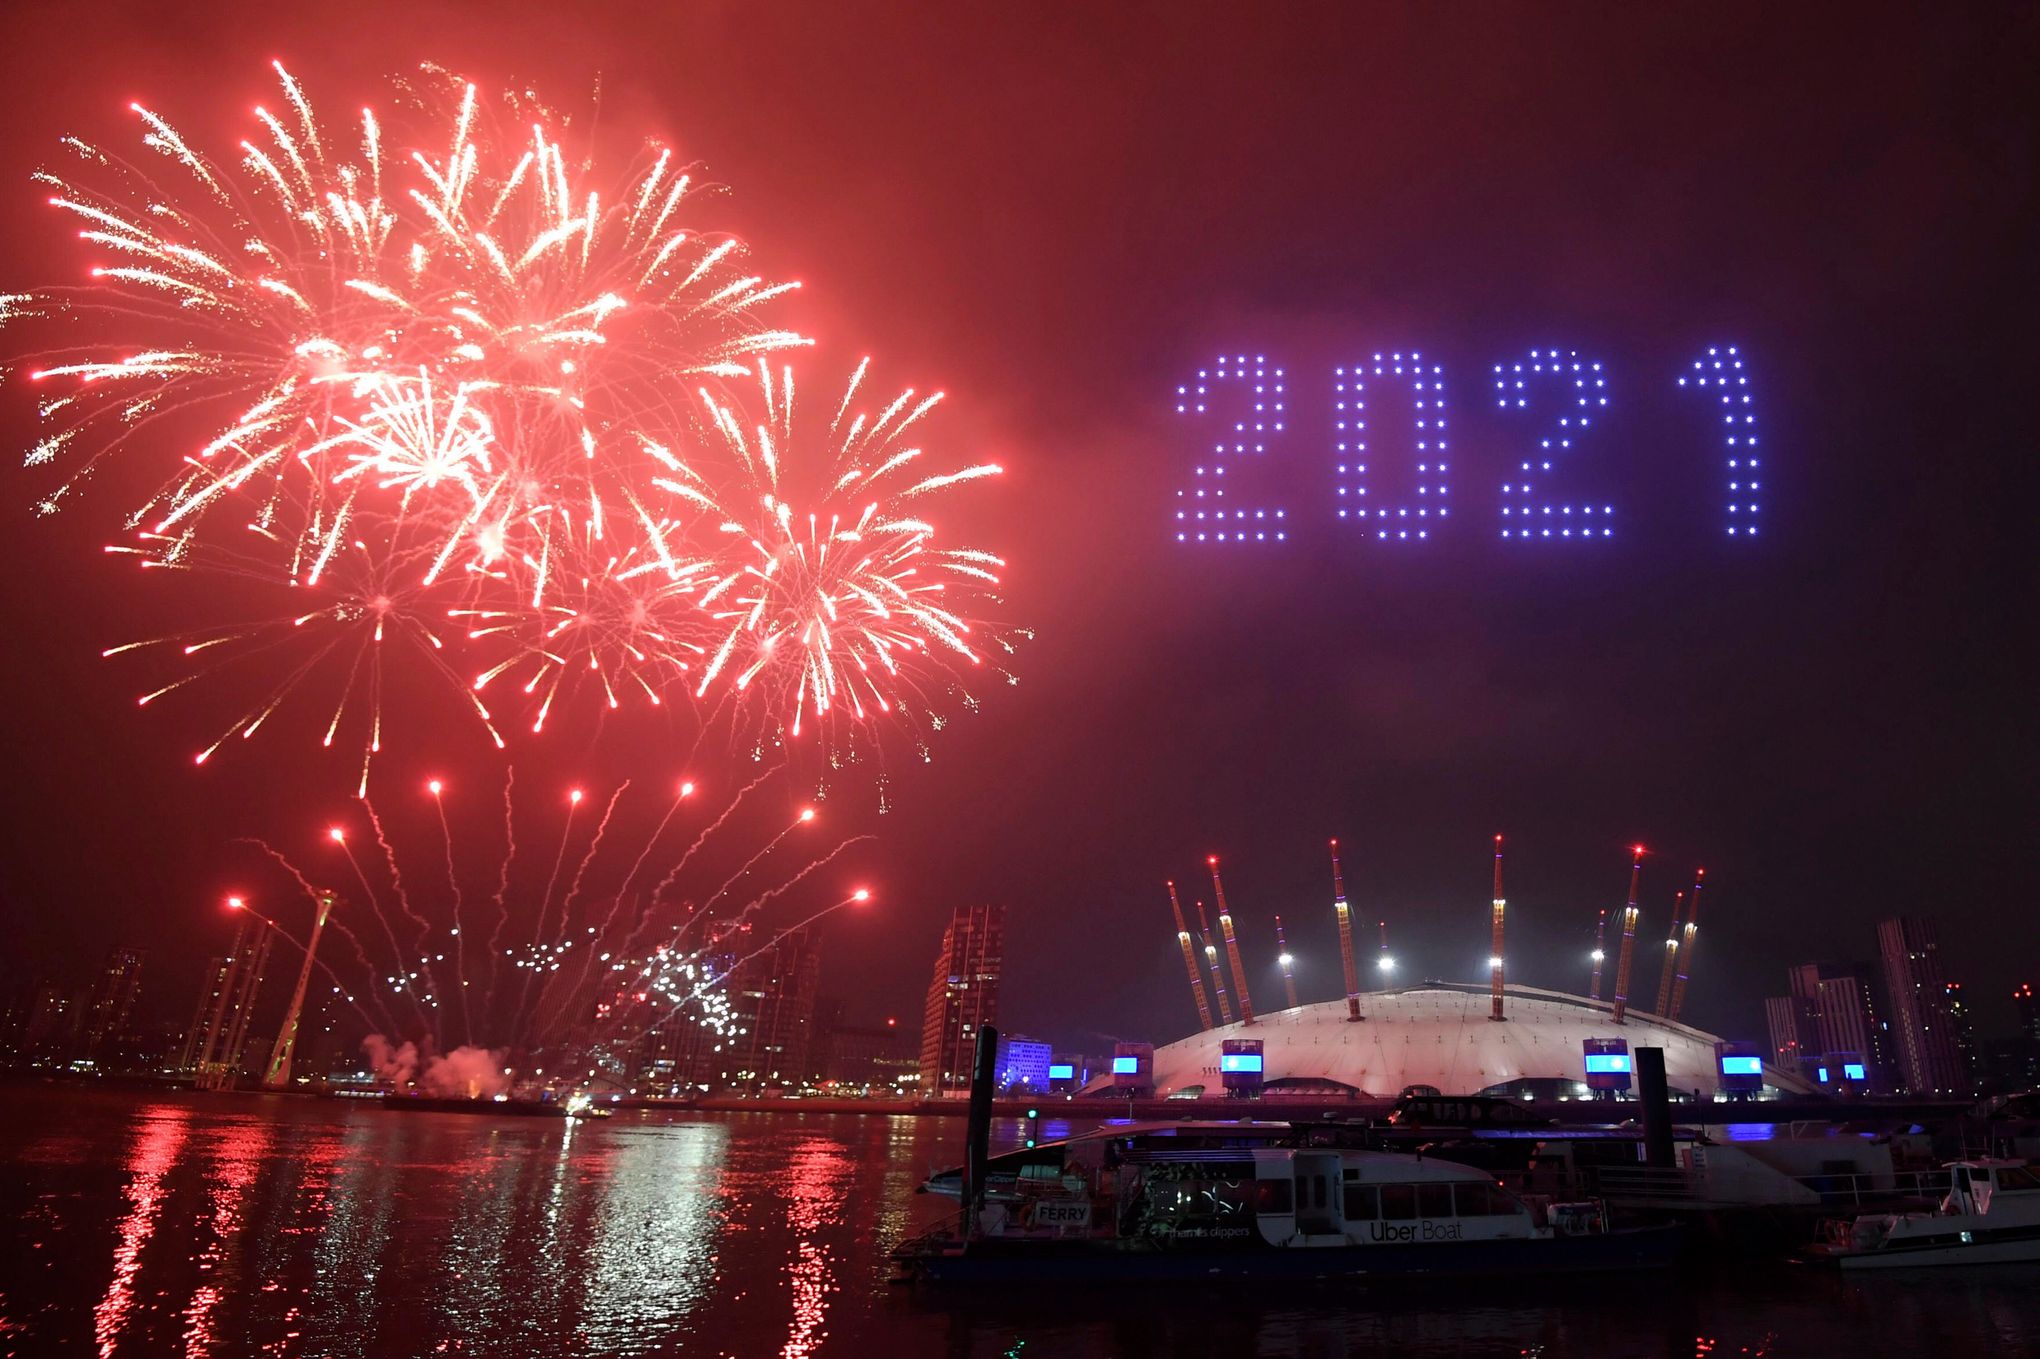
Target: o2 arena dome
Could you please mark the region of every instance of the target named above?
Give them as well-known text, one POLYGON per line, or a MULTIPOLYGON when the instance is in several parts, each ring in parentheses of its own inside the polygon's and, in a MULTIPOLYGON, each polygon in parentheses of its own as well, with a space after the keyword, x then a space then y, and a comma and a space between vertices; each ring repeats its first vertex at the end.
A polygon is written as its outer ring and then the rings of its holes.
MULTIPOLYGON (((1715 1035, 1632 1008, 1621 1025, 1613 1021, 1611 1004, 1561 992, 1512 985, 1505 988, 1506 1019, 1490 1019, 1490 987, 1428 981, 1408 988, 1361 993, 1361 1021, 1351 1021, 1345 999, 1257 1015, 1253 1024, 1225 1023, 1153 1050, 1152 1087, 1156 1097, 1222 1095, 1221 1050, 1225 1040, 1258 1039, 1262 1045, 1262 1095, 1393 1097, 1411 1085, 1431 1086, 1446 1094, 1510 1094, 1585 1086, 1585 1040, 1626 1039, 1630 1053, 1643 1046, 1663 1048, 1670 1089, 1712 1101, 1721 1086, 1715 1035)), ((1812 1094, 1814 1087, 1765 1063, 1762 1067, 1763 1086, 1784 1094, 1812 1094)), ((1115 1080, 1109 1074, 1086 1088, 1086 1094, 1109 1094, 1115 1080)))

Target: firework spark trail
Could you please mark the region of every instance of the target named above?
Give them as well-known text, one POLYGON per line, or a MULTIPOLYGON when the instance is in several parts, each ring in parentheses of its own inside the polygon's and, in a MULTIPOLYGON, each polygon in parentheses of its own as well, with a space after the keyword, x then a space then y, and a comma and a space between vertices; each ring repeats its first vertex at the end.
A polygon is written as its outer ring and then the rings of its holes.
MULTIPOLYGON (((694 962, 706 957, 718 943, 746 921, 772 894, 752 900, 726 921, 716 921, 710 908, 800 827, 811 824, 815 818, 814 809, 806 808, 790 823, 747 860, 673 929, 670 940, 654 951, 661 954, 680 949, 689 926, 699 921, 707 935, 706 943, 687 960, 694 962)), ((651 925, 653 917, 648 909, 641 928, 651 925)), ((634 951, 637 946, 635 933, 625 951, 634 951)), ((697 848, 712 830, 712 826, 696 842, 697 848)), ((827 856, 832 859, 845 845, 840 845, 827 856)), ((809 870, 804 868, 794 879, 804 878, 809 870)), ((678 867, 667 876, 669 882, 679 871, 678 867)), ((656 892, 652 901, 655 906, 659 896, 656 892)))
MULTIPOLYGON (((749 965, 760 953, 755 948, 730 962, 733 931, 744 929, 770 906, 801 891, 869 835, 856 836, 812 855, 796 855, 782 870, 760 873, 769 855, 785 856, 791 832, 815 821, 807 811, 778 830, 731 875, 715 874, 712 893, 683 892, 712 908, 675 923, 672 910, 660 910, 636 890, 677 813, 668 799, 654 817, 646 806, 650 850, 628 831, 635 810, 620 787, 613 793, 578 860, 557 923, 564 929, 578 929, 571 912, 617 881, 632 885, 618 907, 597 908, 586 940, 544 934, 518 966, 547 973, 533 989, 537 1004, 487 1018, 481 1032, 520 1054, 516 1064, 561 1078, 583 1060, 614 1064, 627 1049, 603 1045, 636 1042, 653 1020, 667 1028, 683 1012, 708 1040, 722 1045, 743 1032, 745 1018, 726 992, 726 968, 749 965), (704 942, 688 936, 743 884, 761 879, 704 942), (616 935, 671 931, 670 942, 642 955, 616 951, 616 935), (570 948, 582 948, 593 963, 562 969, 570 948)), ((335 917, 353 958, 329 957, 319 965, 364 1025, 417 1044, 422 1052, 445 1046, 455 1022, 471 1029, 475 1014, 456 1019, 436 997, 421 993, 424 962, 404 954, 400 935, 342 829, 335 824, 324 834, 346 854, 368 908, 381 925, 395 964, 377 962, 360 934, 335 917), (369 994, 347 987, 334 964, 359 965, 369 994)), ((391 821, 381 835, 392 878, 405 881, 408 908, 431 923, 423 949, 442 925, 449 899, 461 892, 459 857, 448 854, 452 816, 438 799, 429 815, 442 824, 438 860, 448 865, 447 889, 440 893, 397 852, 403 826, 391 821)), ((319 892, 285 855, 262 840, 248 839, 313 900, 319 892)), ((526 875, 498 870, 505 900, 520 881, 537 885, 539 865, 526 875)), ((558 853, 546 880, 554 897, 569 876, 558 853)), ((806 917, 802 926, 867 893, 861 890, 806 917)), ((686 877, 667 874, 664 880, 685 885, 686 877)), ((567 827, 562 842, 571 848, 573 829, 567 827)), ((732 825, 728 811, 715 822, 732 825)))
POLYGON ((451 832, 442 797, 442 782, 436 778, 429 781, 428 790, 432 797, 441 834, 448 884, 451 897, 452 933, 455 948, 457 992, 460 1003, 464 1044, 472 1044, 472 1018, 468 993, 470 982, 465 966, 465 939, 461 914, 464 896, 454 861, 451 832))
POLYGON ((779 772, 776 767, 765 771, 741 788, 721 815, 707 825, 703 829, 652 891, 650 901, 655 904, 664 899, 666 893, 702 847, 737 811, 749 794, 779 772))
MULTIPOLYGON (((330 966, 322 961, 320 965, 350 1005, 371 1025, 396 1030, 399 1026, 394 1015, 383 1002, 379 992, 372 988, 367 994, 383 1012, 383 1019, 379 1021, 367 1015, 353 995, 330 966)), ((238 842, 253 845, 283 868, 316 904, 319 891, 286 856, 259 837, 239 837, 238 842)), ((345 921, 336 916, 329 916, 328 924, 335 929, 348 941, 367 976, 372 980, 379 972, 356 934, 345 921)))
MULTIPOLYGON (((630 786, 631 780, 626 779, 612 794, 584 852, 562 903, 559 928, 561 937, 560 951, 573 949, 575 942, 565 937, 572 925, 572 907, 579 893, 588 870, 598 854, 619 802, 630 786)), ((543 1033, 549 1021, 547 995, 560 991, 555 974, 558 966, 557 958, 542 980, 532 1014, 534 1031, 543 1033)), ((586 930, 587 937, 581 941, 584 959, 593 955, 599 936, 596 926, 590 925, 586 930)), ((553 1008, 565 1007, 576 992, 578 981, 566 987, 553 1008)))
POLYGON ((561 930, 570 927, 572 906, 580 892, 588 870, 599 851, 619 802, 630 786, 631 780, 627 779, 614 791, 595 828, 587 849, 579 863, 561 907, 561 930))
MULTIPOLYGON (((634 955, 643 945, 643 937, 655 922, 655 911, 665 900, 667 892, 691 863, 695 856, 736 813, 750 794, 780 771, 778 766, 766 770, 739 789, 722 813, 702 829, 652 890, 638 924, 623 941, 618 951, 634 955)), ((693 919, 705 919, 697 912, 679 925, 675 935, 676 943, 693 919)))
POLYGON ((401 912, 419 928, 415 947, 425 982, 427 995, 435 1009, 439 1006, 439 988, 431 966, 432 952, 428 946, 433 927, 432 922, 414 909, 404 884, 401 868, 396 855, 386 835, 380 817, 364 792, 359 796, 390 875, 396 901, 401 912))
POLYGON ((692 781, 681 781, 674 798, 649 836, 625 876, 600 924, 592 930, 588 948, 583 949, 581 971, 563 997, 554 1018, 557 1023, 565 1017, 566 1007, 589 986, 601 941, 611 939, 619 917, 626 909, 635 909, 635 900, 629 891, 681 805, 695 791, 692 781))
POLYGON ((406 956, 372 886, 367 878, 344 833, 337 825, 329 830, 329 838, 340 847, 351 866, 368 902, 384 932, 392 952, 393 965, 398 971, 389 980, 411 1003, 421 1028, 429 1030, 433 1027, 414 988, 408 984, 410 975, 406 970, 406 956))
MULTIPOLYGON (((856 892, 778 932, 757 949, 731 960, 709 981, 698 984, 683 997, 671 1001, 666 1013, 636 1033, 641 1037, 661 1031, 668 1022, 682 1014, 689 1004, 697 1003, 706 994, 726 984, 743 965, 768 952, 792 934, 843 907, 866 898, 856 892)), ((782 894, 827 864, 852 845, 875 837, 863 835, 844 842, 804 868, 787 883, 765 894, 745 907, 738 918, 744 918, 773 898, 782 894)), ((690 963, 699 963, 709 951, 704 949, 686 960, 690 963)), ((629 1017, 627 1010, 615 1026, 619 1031, 623 1026, 621 1019, 629 1017)))
POLYGON ((541 969, 538 957, 546 919, 571 837, 574 817, 583 798, 582 790, 575 788, 570 792, 568 813, 565 819, 556 858, 534 919, 530 950, 532 956, 521 965, 526 969, 516 1013, 521 1016, 530 1013, 532 979, 541 969))
POLYGON ((497 914, 496 922, 488 940, 489 988, 485 1008, 494 1018, 498 977, 498 960, 502 953, 500 942, 501 934, 508 924, 509 914, 507 895, 512 869, 517 855, 518 845, 514 828, 514 789, 515 765, 507 767, 504 789, 504 831, 506 850, 500 865, 498 882, 493 901, 497 914))
MULTIPOLYGON (((736 883, 746 877, 752 869, 766 858, 796 830, 813 822, 815 814, 812 808, 806 808, 790 823, 747 860, 712 894, 700 904, 699 911, 705 916, 716 901, 720 900, 736 883)), ((721 922, 724 930, 736 927, 749 915, 751 907, 747 906, 728 922, 721 922)))
MULTIPOLYGON (((741 910, 735 920, 741 921, 756 913, 774 900, 788 893, 814 871, 829 862, 852 846, 866 841, 875 841, 876 837, 870 834, 861 834, 842 841, 826 855, 810 864, 784 883, 761 894, 741 910)), ((738 962, 747 961, 750 955, 738 962)))
POLYGON ((695 791, 692 781, 683 781, 679 786, 676 795, 628 871, 618 891, 618 900, 625 898, 650 855, 681 805, 695 791))

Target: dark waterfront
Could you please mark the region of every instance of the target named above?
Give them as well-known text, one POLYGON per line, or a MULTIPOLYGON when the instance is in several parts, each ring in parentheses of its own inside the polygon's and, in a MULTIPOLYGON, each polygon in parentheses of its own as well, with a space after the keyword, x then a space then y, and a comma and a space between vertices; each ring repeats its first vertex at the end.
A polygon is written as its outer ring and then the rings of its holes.
POLYGON ((296 1098, 156 1096, 15 1085, 0 1148, 0 1210, 11 1223, 0 1258, 0 1341, 6 1354, 363 1355, 1131 1355, 1702 1355, 2027 1354, 2040 1352, 2040 1270, 2015 1267, 1855 1281, 1784 1267, 1549 1287, 1527 1284, 1207 1295, 1188 1290, 935 1300, 888 1285, 887 1249, 942 1204, 912 1191, 926 1168, 957 1158, 960 1121, 779 1114, 617 1118, 597 1124, 388 1113, 366 1104, 296 1098))

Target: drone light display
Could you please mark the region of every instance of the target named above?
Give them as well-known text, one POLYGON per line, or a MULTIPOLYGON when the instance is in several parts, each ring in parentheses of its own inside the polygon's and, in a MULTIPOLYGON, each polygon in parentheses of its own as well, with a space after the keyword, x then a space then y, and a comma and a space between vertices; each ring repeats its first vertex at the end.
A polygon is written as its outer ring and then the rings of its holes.
MULTIPOLYGON (((1387 351, 1330 371, 1334 519, 1355 524, 1382 542, 1422 542, 1444 534, 1456 521, 1451 515, 1445 367, 1415 351, 1387 351), (1403 390, 1410 394, 1412 477, 1397 482, 1406 493, 1383 495, 1381 486, 1397 479, 1369 446, 1371 412, 1378 430, 1393 427, 1389 412, 1403 390)), ((1568 462, 1611 405, 1611 380, 1605 364, 1571 349, 1539 348, 1492 366, 1497 409, 1511 420, 1510 438, 1532 440, 1500 484, 1494 533, 1510 542, 1616 539, 1616 504, 1583 492, 1565 492, 1568 462)), ((1287 543, 1304 518, 1283 507, 1242 504, 1242 484, 1267 465, 1291 422, 1285 396, 1285 369, 1265 355, 1222 355, 1175 391, 1177 414, 1223 422, 1224 434, 1198 453, 1192 484, 1178 488, 1171 529, 1178 543, 1221 545, 1287 543)), ((1676 379, 1676 386, 1714 396, 1725 443, 1722 489, 1725 535, 1740 540, 1759 537, 1763 474, 1747 357, 1737 345, 1714 345, 1676 379)))

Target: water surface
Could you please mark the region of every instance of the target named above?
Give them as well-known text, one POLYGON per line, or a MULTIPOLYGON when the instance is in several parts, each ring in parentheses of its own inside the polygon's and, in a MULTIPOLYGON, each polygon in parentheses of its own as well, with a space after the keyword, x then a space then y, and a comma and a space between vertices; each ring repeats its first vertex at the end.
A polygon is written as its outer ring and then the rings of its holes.
POLYGON ((601 1123, 388 1112, 359 1102, 241 1095, 138 1095, 52 1086, 10 1086, 0 1147, 0 1354, 367 1356, 424 1355, 982 1356, 1250 1355, 1313 1359, 1349 1354, 1619 1356, 2040 1354, 2040 1269, 2017 1267, 1891 1275, 1865 1282, 1793 1267, 1745 1263, 1642 1280, 1215 1292, 1199 1287, 931 1297, 890 1284, 889 1248, 946 1206, 912 1190, 930 1168, 960 1160, 961 1121, 832 1115, 622 1115, 601 1123))

